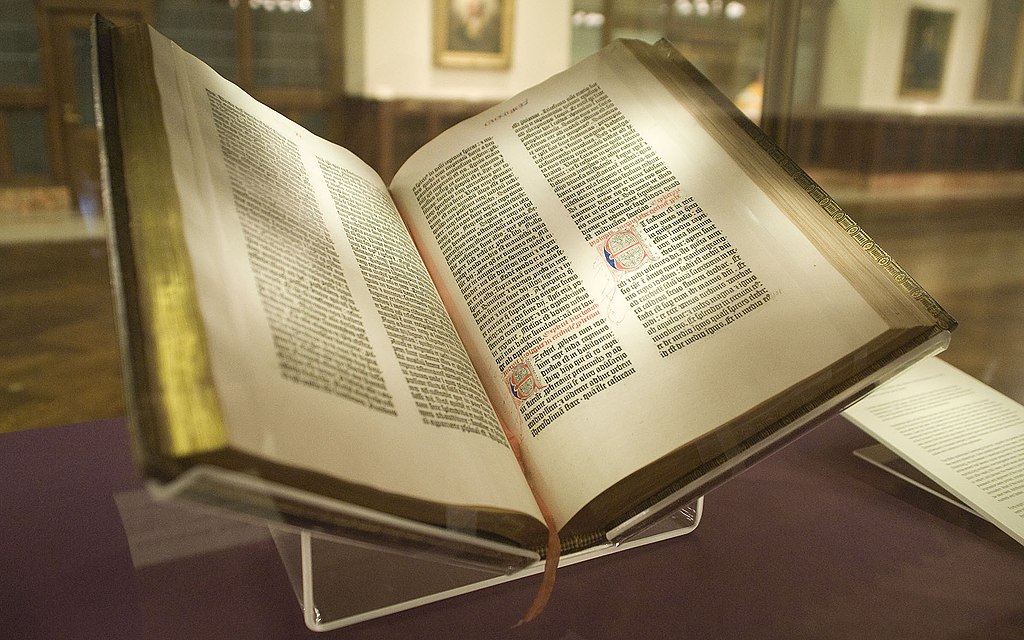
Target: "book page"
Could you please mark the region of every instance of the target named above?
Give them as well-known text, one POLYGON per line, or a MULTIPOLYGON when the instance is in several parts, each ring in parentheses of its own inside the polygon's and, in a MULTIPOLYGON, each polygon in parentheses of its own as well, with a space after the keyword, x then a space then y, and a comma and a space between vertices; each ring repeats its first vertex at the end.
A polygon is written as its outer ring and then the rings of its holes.
POLYGON ((1024 545, 1024 407, 942 360, 931 358, 917 364, 886 383, 845 411, 843 415, 1015 539, 1024 545))
POLYGON ((503 422, 522 440, 525 459, 560 524, 588 501, 615 482, 825 368, 886 331, 885 323, 758 187, 624 48, 615 45, 578 66, 448 131, 408 160, 390 187, 503 422))
POLYGON ((214 376, 232 447, 295 468, 307 469, 384 491, 446 504, 515 511, 543 520, 486 396, 396 209, 379 177, 353 155, 314 136, 264 106, 161 37, 152 32, 156 73, 169 137, 184 226, 214 376))

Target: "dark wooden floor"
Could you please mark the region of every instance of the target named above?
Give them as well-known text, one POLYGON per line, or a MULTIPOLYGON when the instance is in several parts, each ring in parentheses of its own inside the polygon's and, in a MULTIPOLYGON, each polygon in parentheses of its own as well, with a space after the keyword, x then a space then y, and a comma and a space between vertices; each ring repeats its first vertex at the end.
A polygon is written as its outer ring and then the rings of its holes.
MULTIPOLYGON (((73 423, 123 414, 118 359, 105 249, 100 241, 80 241, 67 243, 0 245, 0 432, 73 423)), ((944 358, 1018 401, 1024 403, 1024 199, 983 199, 971 198, 861 204, 845 203, 847 210, 924 285, 961 323, 944 358)))
POLYGON ((0 432, 36 427, 59 425, 121 415, 123 411, 118 350, 116 341, 105 245, 101 240, 61 243, 0 245, 0 432))

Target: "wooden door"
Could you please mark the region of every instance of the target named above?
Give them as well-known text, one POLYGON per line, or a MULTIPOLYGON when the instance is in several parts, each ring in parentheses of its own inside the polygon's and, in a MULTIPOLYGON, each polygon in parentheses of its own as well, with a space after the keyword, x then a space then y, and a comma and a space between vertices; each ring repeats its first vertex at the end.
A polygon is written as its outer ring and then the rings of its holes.
MULTIPOLYGON (((64 170, 61 174, 70 191, 73 205, 85 216, 98 215, 100 208, 100 167, 98 153, 98 136, 93 108, 90 31, 93 11, 66 5, 58 7, 49 6, 46 10, 50 80, 50 118, 57 132, 57 147, 64 170)), ((118 24, 144 21, 148 16, 146 10, 118 9, 113 11, 102 11, 103 15, 118 24)))

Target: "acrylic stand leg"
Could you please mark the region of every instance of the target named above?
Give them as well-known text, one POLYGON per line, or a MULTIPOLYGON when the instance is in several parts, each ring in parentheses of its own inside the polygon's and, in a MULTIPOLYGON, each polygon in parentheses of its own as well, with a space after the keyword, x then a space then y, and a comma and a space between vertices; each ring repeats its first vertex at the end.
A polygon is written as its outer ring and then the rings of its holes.
MULTIPOLYGON (((535 574, 544 570, 541 562, 510 574, 491 567, 459 562, 443 555, 375 546, 361 542, 325 536, 306 530, 272 530, 272 534, 303 611, 307 626, 314 631, 324 631, 349 625, 535 574)), ((560 567, 689 533, 698 526, 703 506, 702 497, 673 511, 623 542, 606 544, 562 557, 560 567)))

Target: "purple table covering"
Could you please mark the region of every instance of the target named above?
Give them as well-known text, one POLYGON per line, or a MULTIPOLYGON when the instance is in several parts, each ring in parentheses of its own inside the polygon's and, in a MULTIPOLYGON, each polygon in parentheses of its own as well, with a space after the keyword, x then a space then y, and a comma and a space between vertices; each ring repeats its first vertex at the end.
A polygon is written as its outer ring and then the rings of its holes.
POLYGON ((0 435, 0 638, 44 638, 556 638, 562 640, 613 638, 775 638, 1024 639, 1024 550, 990 525, 892 478, 850 454, 871 440, 841 418, 835 418, 706 496, 704 520, 692 534, 562 569, 549 607, 539 619, 521 628, 511 628, 531 600, 538 579, 529 578, 332 632, 315 634, 304 627, 301 612, 274 544, 264 540, 135 569, 114 496, 140 488, 123 421, 116 420, 0 435))

